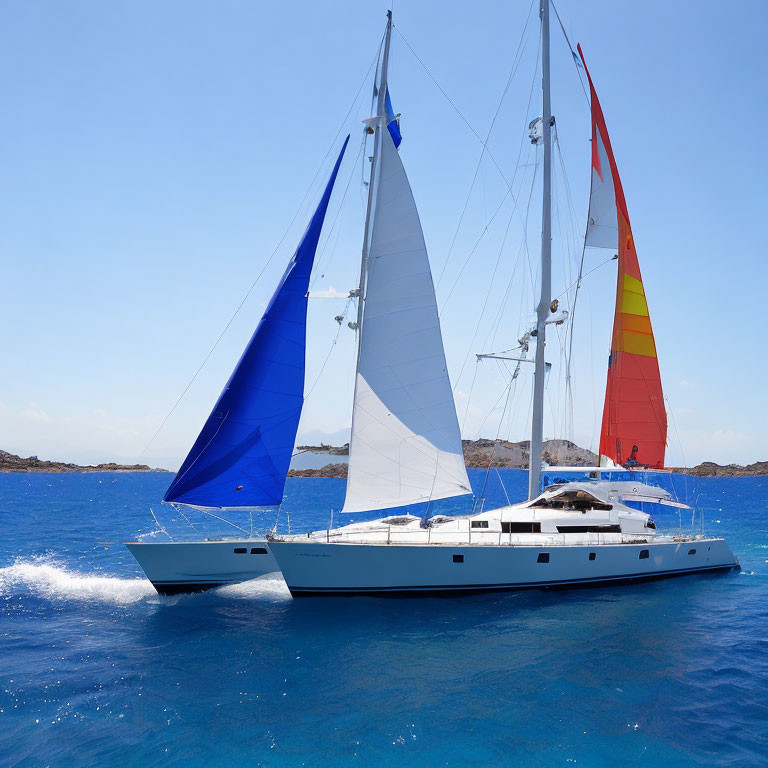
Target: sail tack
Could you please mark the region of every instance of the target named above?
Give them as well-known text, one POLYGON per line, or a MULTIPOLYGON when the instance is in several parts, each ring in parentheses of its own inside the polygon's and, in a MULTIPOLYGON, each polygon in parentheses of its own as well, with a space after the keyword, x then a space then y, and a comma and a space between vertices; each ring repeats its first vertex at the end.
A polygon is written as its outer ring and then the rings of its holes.
MULTIPOLYGON (((591 78, 587 70, 590 87, 592 123, 592 178, 586 246, 614 249, 618 255, 618 273, 616 303, 600 442, 600 454, 621 465, 628 461, 637 447, 635 459, 640 464, 661 468, 664 464, 667 434, 667 422, 655 342, 646 298, 623 190, 601 107, 591 78)), ((586 63, 579 45, 578 49, 586 70, 586 63)))
POLYGON ((375 178, 375 194, 368 252, 358 367, 355 385, 348 481, 344 512, 356 512, 390 508, 445 498, 471 492, 464 462, 459 428, 446 363, 431 272, 419 216, 405 171, 389 131, 377 130, 378 166, 375 178))
POLYGON ((165 495, 164 500, 208 507, 243 507, 275 505, 281 503, 303 403, 308 285, 318 243, 332 190, 349 137, 347 137, 319 204, 261 320, 195 443, 165 495))

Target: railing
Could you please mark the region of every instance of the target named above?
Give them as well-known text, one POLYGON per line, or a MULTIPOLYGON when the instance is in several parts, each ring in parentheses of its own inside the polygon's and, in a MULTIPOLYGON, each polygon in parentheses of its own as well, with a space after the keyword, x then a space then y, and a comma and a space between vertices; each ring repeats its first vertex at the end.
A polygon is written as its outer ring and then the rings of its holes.
MULTIPOLYGON (((414 530, 399 530, 396 526, 394 541, 392 526, 386 525, 386 540, 383 541, 384 526, 349 533, 328 528, 325 531, 325 542, 345 540, 351 543, 384 543, 388 545, 409 544, 425 544, 439 546, 478 546, 487 545, 529 547, 545 547, 572 546, 573 544, 564 540, 562 534, 530 534, 535 541, 526 541, 528 534, 506 533, 502 531, 482 531, 473 538, 471 526, 463 530, 445 531, 437 531, 433 542, 431 525, 426 528, 426 542, 417 533, 423 534, 424 529, 414 530)), ((584 546, 601 546, 611 544, 647 543, 648 538, 641 535, 624 533, 619 540, 608 540, 606 534, 598 532, 586 533, 577 544, 584 546)), ((304 533, 308 540, 322 538, 322 531, 304 533)), ((678 537, 681 541, 700 538, 701 534, 678 537)))

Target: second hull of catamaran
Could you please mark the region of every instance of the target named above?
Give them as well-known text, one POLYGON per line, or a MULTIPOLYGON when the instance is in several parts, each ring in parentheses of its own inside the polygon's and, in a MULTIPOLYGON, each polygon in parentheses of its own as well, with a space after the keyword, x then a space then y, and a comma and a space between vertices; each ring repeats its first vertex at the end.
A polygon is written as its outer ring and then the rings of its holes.
POLYGON ((166 595, 201 591, 216 587, 243 582, 277 571, 278 566, 264 538, 249 540, 240 539, 220 541, 188 542, 127 542, 126 546, 137 560, 158 593, 166 595))
POLYGON ((286 541, 272 542, 271 547, 293 597, 320 595, 395 595, 409 593, 455 593, 571 586, 649 579, 738 568, 737 560, 723 539, 688 539, 677 541, 671 539, 651 543, 531 545, 407 545, 397 544, 381 545, 286 541))

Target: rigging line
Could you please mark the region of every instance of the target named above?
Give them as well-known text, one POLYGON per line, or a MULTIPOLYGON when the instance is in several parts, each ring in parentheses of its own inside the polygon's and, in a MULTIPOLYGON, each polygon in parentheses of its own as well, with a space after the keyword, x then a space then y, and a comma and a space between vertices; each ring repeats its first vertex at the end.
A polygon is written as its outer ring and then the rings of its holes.
POLYGON ((209 510, 205 509, 198 508, 200 512, 201 512, 229 525, 241 531, 247 535, 249 534, 249 531, 234 523, 221 516, 215 514, 209 510))
MULTIPOLYGON (((687 469, 687 461, 685 457, 683 446, 681 441, 672 409, 669 402, 669 397, 665 395, 664 399, 666 402, 666 411, 671 418, 673 426, 683 462, 683 466, 687 469)), ((683 473, 684 479, 684 493, 685 503, 688 503, 688 478, 687 474, 683 473)), ((679 498, 674 486, 674 481, 671 480, 673 491, 676 498, 679 502, 679 498)), ((670 476, 672 479, 673 475, 670 476)))
POLYGON ((460 431, 460 434, 465 434, 466 420, 467 420, 469 408, 476 380, 480 360, 478 359, 476 363, 475 369, 469 393, 468 392, 467 402, 463 419, 460 431))
POLYGON ((173 538, 160 523, 151 506, 150 508, 150 512, 155 521, 159 531, 167 535, 170 540, 173 541, 173 538))
MULTIPOLYGON (((562 436, 568 436, 569 401, 568 396, 567 351, 568 331, 571 323, 567 323, 563 329, 559 326, 555 326, 558 344, 559 355, 557 371, 557 387, 556 391, 557 405, 557 412, 556 419, 560 420, 559 428, 562 436), (563 388, 563 376, 567 379, 563 388)), ((567 275, 567 280, 572 281, 571 246, 569 221, 564 222, 564 214, 569 212, 561 199, 561 182, 556 171, 553 175, 555 214, 559 236, 560 249, 563 262, 563 273, 567 275), (562 211, 565 206, 566 212, 562 211)), ((564 301, 569 311, 570 320, 570 293, 566 292, 564 301)))
MULTIPOLYGON (((490 281, 483 308, 476 325, 472 340, 468 346, 459 374, 455 381, 456 382, 453 388, 455 390, 459 383, 467 362, 471 356, 473 344, 483 318, 493 285, 493 281, 490 281)), ((450 292, 443 305, 441 312, 444 310, 452 293, 478 245, 487 230, 487 226, 465 261, 452 287, 450 292)), ((530 208, 531 199, 536 178, 537 168, 537 164, 534 164, 534 171, 531 180, 531 186, 528 198, 528 205, 525 218, 523 221, 524 232, 527 233, 527 219, 530 208)), ((513 198, 514 204, 505 233, 504 239, 506 240, 514 213, 517 209, 519 198, 519 194, 517 199, 513 198)), ((527 234, 523 237, 524 249, 529 266, 530 273, 530 253, 527 247, 527 234)), ((517 165, 519 168, 519 160, 522 153, 523 142, 525 134, 525 128, 524 128, 517 160, 517 165)), ((536 72, 535 71, 529 96, 528 108, 529 108, 533 90, 533 85, 536 79, 536 72)), ((501 206, 501 204, 492 217, 488 225, 492 222, 501 206)), ((499 323, 501 320, 501 313, 499 316, 499 323)), ((503 315, 503 306, 500 311, 503 315)), ((538 63, 536 69, 538 72, 538 63)), ((522 180, 521 182, 521 190, 522 188, 522 180)), ((516 271, 517 262, 515 268, 516 271)))
POLYGON ((506 393, 508 388, 516 380, 512 380, 507 383, 497 401, 487 413, 477 432, 478 440, 483 428, 489 419, 491 415, 496 409, 500 404, 506 393))
POLYGON ((616 260, 614 256, 612 256, 598 264, 587 272, 580 276, 574 283, 569 286, 555 298, 559 299, 563 297, 572 289, 578 286, 590 275, 605 265, 616 260))
POLYGON ((560 27, 573 59, 577 72, 582 89, 587 100, 588 106, 590 103, 589 97, 582 78, 582 67, 577 54, 574 50, 566 31, 563 22, 555 5, 554 0, 550 0, 550 4, 555 11, 560 27))
POLYGON ((682 443, 680 439, 678 431, 676 425, 674 414, 669 403, 669 398, 667 394, 664 398, 667 405, 666 411, 671 417, 672 422, 676 437, 683 461, 683 466, 687 468, 687 463, 684 452, 682 443))
POLYGON ((500 484, 505 495, 507 502, 507 506, 512 506, 510 498, 503 481, 499 471, 498 467, 494 467, 497 476, 500 484))
POLYGON ((171 505, 174 509, 176 511, 180 514, 195 532, 198 532, 194 525, 183 511, 180 506, 172 503, 171 505))
POLYGON ((456 380, 457 384, 461 377, 478 334, 482 320, 485 314, 489 301, 494 283, 494 280, 500 264, 512 222, 512 215, 510 215, 505 232, 497 257, 489 283, 489 288, 486 294, 484 302, 476 324, 472 339, 469 346, 469 352, 465 357, 459 373, 456 380))
MULTIPOLYGON (((530 254, 527 247, 527 222, 518 211, 519 195, 514 195, 513 186, 517 176, 517 173, 520 168, 520 159, 525 138, 525 132, 527 125, 527 117, 524 125, 515 166, 515 172, 513 175, 512 182, 508 186, 507 192, 501 202, 465 260, 449 292, 448 296, 444 302, 440 311, 440 315, 443 312, 457 284, 482 239, 486 233, 491 223, 501 208, 507 196, 511 194, 513 201, 513 207, 510 213, 510 220, 516 211, 521 218, 525 235, 524 240, 527 257, 530 265, 530 254)), ((539 35, 536 65, 529 92, 528 102, 526 110, 526 115, 530 110, 530 106, 533 92, 536 80, 536 75, 539 68, 539 61, 541 49, 541 40, 539 35)), ((536 168, 534 164, 534 172, 531 184, 531 192, 529 193, 528 208, 530 208, 530 201, 536 176, 536 168)), ((465 357, 462 366, 462 372, 471 353, 471 346, 470 346, 465 357)), ((475 174, 476 178, 482 159, 482 152, 475 174)), ((447 265, 447 258, 443 268, 443 273, 447 265)), ((469 199, 469 195, 465 203, 465 210, 469 199)), ((501 105, 500 103, 495 116, 494 121, 501 105)), ((538 163, 538 153, 536 153, 536 159, 538 163)), ((453 238, 458 234, 458 228, 453 238)), ((522 190, 522 180, 520 187, 522 190)), ((510 79, 514 72, 510 75, 510 79)), ((441 272, 441 280, 443 274, 441 272)), ((529 13, 530 16, 530 8, 529 13)))
MULTIPOLYGON (((515 163, 515 170, 511 182, 508 182, 502 173, 502 177, 508 185, 508 192, 512 194, 515 205, 510 215, 510 219, 517 209, 519 198, 519 190, 517 197, 512 192, 512 188, 515 182, 519 169, 521 168, 520 161, 524 144, 527 124, 527 115, 529 114, 532 97, 538 71, 538 61, 540 56, 541 42, 539 35, 536 65, 531 83, 526 110, 526 122, 524 125, 518 150, 518 154, 515 163)), ((447 256, 437 284, 439 286, 442 280, 462 222, 464 216, 470 199, 473 187, 479 171, 483 156, 483 151, 481 153, 470 190, 464 204, 464 207, 447 256)), ((513 64, 513 68, 510 74, 508 81, 498 105, 488 133, 488 138, 490 138, 490 134, 497 118, 504 98, 506 94, 519 62, 519 59, 516 64, 513 64)), ((475 246, 471 251, 451 289, 451 294, 456 283, 466 267, 468 262, 477 246, 477 242, 475 246)), ((532 2, 526 21, 521 40, 518 46, 518 50, 521 59, 522 52, 519 47, 522 44, 533 4, 532 2)), ((523 220, 524 230, 526 235, 525 239, 526 243, 526 250, 530 262, 530 255, 527 248, 527 224, 523 220)), ((536 171, 534 168, 534 178, 532 182, 531 195, 535 178, 536 171)), ((480 239, 485 234, 485 230, 481 234, 480 239)), ((443 305, 443 310, 447 302, 447 298, 443 305)), ((530 197, 529 195, 528 207, 530 207, 530 197)), ((485 147, 484 151, 488 150, 485 147)))
MULTIPOLYGON (((453 283, 449 292, 440 309, 439 314, 441 315, 448 303, 464 271, 490 226, 501 209, 506 200, 507 196, 511 196, 513 201, 513 207, 510 213, 510 225, 512 217, 517 210, 518 212, 519 194, 515 196, 512 187, 508 186, 507 190, 499 205, 484 228, 464 262, 458 274, 453 283)), ((527 220, 530 209, 531 199, 536 177, 538 162, 538 152, 536 152, 537 161, 534 165, 534 170, 527 205, 526 216, 523 223, 526 244, 527 242, 527 220)), ((513 177, 513 184, 520 166, 519 162, 522 150, 525 133, 524 128, 517 159, 515 173, 513 177)), ((528 109, 529 109, 538 67, 538 62, 537 65, 529 94, 528 109)), ((471 352, 471 345, 462 366, 462 371, 471 352)), ((526 246, 526 253, 528 258, 530 271, 530 254, 526 246)), ((507 232, 509 227, 508 223, 507 232)))
MULTIPOLYGON (((590 358, 589 368, 591 377, 592 393, 593 424, 590 441, 590 451, 594 445, 594 438, 597 431, 597 402, 595 380, 594 353, 593 347, 594 331, 594 317, 591 292, 589 290, 587 294, 589 310, 590 332, 590 342, 589 346, 590 358)), ((598 438, 597 452, 599 453, 599 440, 598 438)))
MULTIPOLYGON (((535 288, 533 284, 533 276, 530 264, 530 251, 528 247, 528 219, 533 191, 538 167, 538 150, 537 145, 533 145, 534 163, 534 169, 530 192, 526 210, 526 215, 523 221, 523 242, 525 246, 525 252, 532 283, 531 288, 535 296, 535 288)), ((529 91, 528 102, 526 108, 526 122, 524 125, 517 156, 516 164, 519 164, 525 140, 528 120, 527 119, 530 114, 532 98, 539 71, 539 67, 541 56, 541 47, 542 43, 541 36, 539 34, 536 61, 529 91)), ((531 150, 531 146, 528 147, 528 158, 530 158, 531 150)))
MULTIPOLYGON (((488 231, 491 224, 494 220, 506 201, 507 197, 511 196, 511 191, 509 188, 491 217, 488 223, 484 228, 467 257, 459 273, 455 279, 441 308, 438 314, 442 314, 471 258, 474 254, 480 243, 488 231)), ((513 202, 516 202, 514 198, 513 196, 513 202)))
POLYGON ((443 88, 415 51, 409 42, 402 33, 397 26, 393 24, 401 38, 427 74, 472 133, 482 145, 495 166, 504 182, 509 186, 509 182, 492 153, 488 148, 486 143, 478 133, 470 123, 461 111, 451 99, 443 88))
MULTIPOLYGON (((489 140, 502 105, 521 60, 524 47, 525 34, 527 29, 531 13, 535 0, 532 0, 517 50, 513 59, 513 64, 504 89, 498 103, 484 142, 482 142, 482 147, 479 159, 453 236, 449 249, 436 285, 439 288, 454 249, 457 238, 481 167, 484 154, 487 150, 487 144, 489 140)), ((517 163, 511 184, 513 185, 517 174, 517 163)), ((432 76, 424 66, 428 74, 432 76)), ((398 34, 402 35, 398 29, 398 34)))
POLYGON ((162 430, 170 417, 175 411, 210 358, 251 294, 256 285, 279 250, 299 215, 317 179, 325 165, 327 159, 341 134, 362 90, 376 59, 374 59, 369 66, 350 106, 313 178, 308 187, 295 213, 277 244, 234 312, 214 343, 178 398, 167 414, 154 434, 139 455, 139 459, 145 454, 162 430))
POLYGON ((571 225, 575 228, 576 222, 576 217, 571 188, 561 147, 557 125, 554 125, 554 140, 557 151, 565 188, 569 212, 572 217, 571 225))
MULTIPOLYGON (((581 283, 585 276, 583 272, 586 247, 586 226, 583 238, 577 279, 567 327, 568 347, 566 357, 566 397, 572 420, 573 420, 573 393, 571 381, 571 375, 573 352, 573 344, 575 324, 575 315, 581 283)), ((573 235, 575 241, 575 230, 576 222, 570 187, 558 134, 557 127, 555 127, 555 144, 563 177, 569 211, 572 218, 573 235)), ((570 291, 572 286, 565 290, 570 291)))
POLYGON ((536 159, 526 208, 526 212, 524 220, 524 240, 526 244, 526 256, 528 264, 528 270, 531 283, 531 291, 535 297, 535 284, 537 280, 539 266, 537 266, 535 275, 532 267, 530 251, 527 246, 528 238, 528 224, 531 206, 539 162, 538 159, 538 147, 535 148, 536 159))
POLYGON ((499 437, 509 403, 509 401, 515 380, 513 379, 508 384, 506 388, 506 398, 496 435, 486 471, 480 498, 485 498, 485 494, 489 475, 494 461, 496 449, 498 446, 500 439, 499 437))
MULTIPOLYGON (((553 175, 553 186, 555 190, 555 205, 561 253, 563 260, 563 269, 569 282, 573 282, 572 270, 573 266, 571 257, 572 251, 573 221, 571 217, 571 207, 568 193, 567 178, 561 153, 559 151, 559 144, 555 143, 558 153, 561 178, 558 178, 556 166, 553 175), (565 205, 563 205, 561 188, 565 190, 565 205)), ((567 295, 565 300, 570 302, 571 296, 567 295)))
MULTIPOLYGON (((496 340, 505 311, 509 303, 509 297, 511 293, 519 267, 525 268, 522 259, 525 249, 521 241, 511 275, 506 287, 505 292, 499 304, 498 309, 489 329, 483 344, 484 349, 493 349, 496 345, 496 340)), ((518 329, 521 325, 521 321, 518 317, 518 329)), ((519 346, 514 349, 519 349, 519 346)))
POLYGON ((339 325, 337 332, 331 344, 327 354, 315 379, 312 385, 305 395, 304 400, 305 404, 309 398, 319 382, 320 379, 323 374, 328 362, 337 343, 343 326, 343 322, 346 317, 348 311, 351 304, 351 299, 348 299, 341 315, 342 317, 342 321, 339 325))
MULTIPOLYGON (((340 217, 352 180, 356 175, 353 168, 336 211, 335 215, 327 236, 318 256, 315 258, 314 275, 310 284, 310 291, 316 284, 320 274, 320 265, 336 228, 337 223, 340 217)), ((365 147, 365 139, 363 137, 357 159, 355 161, 355 167, 363 158, 365 147)), ((338 243, 338 236, 341 230, 338 230, 336 240, 331 250, 328 262, 323 268, 327 268, 331 261, 338 243)))
POLYGON ((557 151, 559 164, 566 196, 569 229, 567 233, 570 239, 568 244, 569 248, 576 248, 575 244, 577 240, 581 240, 581 255, 582 261, 586 237, 586 227, 584 236, 580 238, 576 235, 577 225, 577 217, 575 211, 571 190, 563 154, 557 131, 557 127, 555 125, 555 144, 557 151))

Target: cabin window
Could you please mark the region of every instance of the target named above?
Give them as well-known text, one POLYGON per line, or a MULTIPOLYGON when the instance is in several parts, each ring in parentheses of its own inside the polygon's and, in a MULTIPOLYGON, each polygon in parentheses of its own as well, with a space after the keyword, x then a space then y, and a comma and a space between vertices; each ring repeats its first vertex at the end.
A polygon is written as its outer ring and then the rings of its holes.
POLYGON ((596 553, 594 552, 590 552, 589 555, 589 559, 590 561, 594 561, 596 558, 596 553))
POLYGON ((453 557, 453 562, 456 563, 463 563, 464 561, 464 555, 458 554, 454 554, 453 557))
POLYGON ((267 554, 268 552, 269 551, 265 548, 261 547, 255 547, 250 549, 250 554, 267 554))
POLYGON ((696 550, 697 549, 693 548, 688 551, 689 556, 690 555, 692 555, 696 554, 696 550))
POLYGON ((234 548, 234 553, 237 554, 246 554, 247 552, 247 548, 234 548))
POLYGON ((559 533, 621 533, 621 527, 618 525, 574 525, 559 526, 558 524, 557 529, 559 533))
POLYGON ((645 549, 639 552, 639 559, 648 559, 649 557, 649 550, 645 549))
POLYGON ((489 526, 489 522, 486 520, 476 520, 471 522, 471 528, 476 529, 487 529, 489 526))
POLYGON ((502 522, 501 527, 502 533, 541 533, 541 524, 537 522, 502 522))
POLYGON ((546 552, 541 552, 540 554, 539 552, 537 559, 537 563, 549 563, 550 559, 550 554, 546 552))

